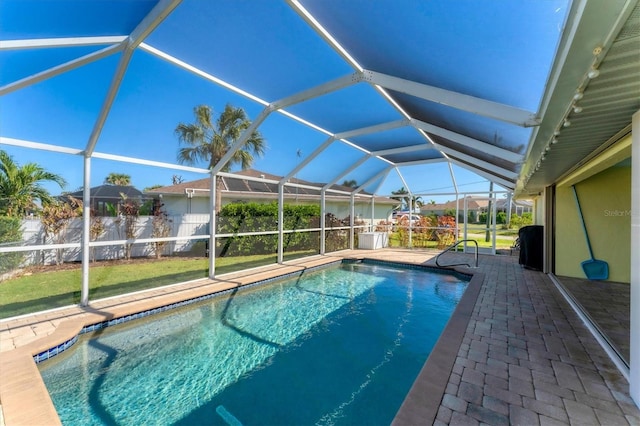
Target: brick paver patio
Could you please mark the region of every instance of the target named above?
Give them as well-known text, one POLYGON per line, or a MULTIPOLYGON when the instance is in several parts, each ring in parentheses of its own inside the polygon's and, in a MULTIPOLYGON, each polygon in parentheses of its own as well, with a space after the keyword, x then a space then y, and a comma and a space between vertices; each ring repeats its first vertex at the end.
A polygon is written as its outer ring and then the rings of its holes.
POLYGON ((485 274, 484 282, 461 345, 434 424, 549 425, 640 425, 640 412, 628 394, 628 383, 545 274, 521 268, 514 256, 482 256, 478 269, 485 274))

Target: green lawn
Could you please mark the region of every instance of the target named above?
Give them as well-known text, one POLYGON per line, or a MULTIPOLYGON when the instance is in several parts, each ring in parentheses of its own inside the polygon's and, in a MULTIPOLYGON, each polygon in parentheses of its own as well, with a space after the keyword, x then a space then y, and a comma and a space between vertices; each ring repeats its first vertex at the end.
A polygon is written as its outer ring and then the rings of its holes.
MULTIPOLYGON (((499 233, 496 238, 496 249, 506 249, 511 247, 514 243, 515 237, 499 233)), ((485 234, 476 233, 472 234, 468 234, 468 239, 475 240, 478 244, 479 247, 489 248, 492 247, 492 241, 485 241, 485 234)), ((412 241, 414 247, 425 248, 431 248, 435 249, 438 248, 438 241, 423 241, 413 236, 412 241)), ((398 233, 392 233, 389 237, 389 245, 392 247, 401 247, 406 246, 406 241, 404 244, 400 241, 398 233)), ((462 239, 462 232, 459 237, 462 239)))
MULTIPOLYGON (((89 300, 97 299, 200 278, 206 278, 208 274, 208 258, 164 258, 157 261, 103 266, 91 266, 89 300)), ((81 268, 66 270, 39 271, 0 283, 0 318, 5 318, 80 303, 81 268)), ((255 255, 239 257, 226 257, 216 259, 216 275, 270 264, 276 263, 276 255, 255 255)), ((316 251, 285 253, 285 260, 316 254, 316 251)))

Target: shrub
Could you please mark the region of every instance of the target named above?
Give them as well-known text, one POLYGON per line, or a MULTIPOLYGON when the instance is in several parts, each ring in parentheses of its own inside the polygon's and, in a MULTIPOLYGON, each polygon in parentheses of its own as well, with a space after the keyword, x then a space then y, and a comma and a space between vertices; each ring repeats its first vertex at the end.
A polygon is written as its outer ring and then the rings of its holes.
POLYGON ((516 215, 512 215, 511 220, 511 227, 519 229, 521 227, 533 224, 532 214, 530 213, 524 213, 520 216, 516 215))
POLYGON ((438 228, 441 228, 436 231, 436 235, 438 242, 438 248, 445 248, 453 244, 457 236, 456 228, 455 217, 451 216, 439 216, 438 219, 438 228))
MULTIPOLYGON (((255 203, 234 203, 223 206, 218 217, 217 228, 217 233, 228 234, 235 234, 247 232, 274 231, 278 230, 278 204, 274 202, 269 204, 255 203)), ((268 235, 232 236, 223 239, 217 250, 218 256, 233 255, 269 254, 277 252, 278 234, 268 235)), ((319 227, 320 207, 315 205, 294 205, 284 204, 283 209, 285 230, 297 230, 319 227)), ((312 232, 291 232, 284 235, 283 248, 290 251, 307 249, 318 246, 312 232)))
MULTIPOLYGON (((0 216, 0 245, 8 246, 13 244, 17 245, 21 245, 23 241, 23 234, 21 226, 21 219, 14 217, 10 217, 0 216)), ((0 254, 0 275, 18 268, 21 264, 24 256, 22 252, 16 252, 14 253, 6 253, 0 254)))
POLYGON ((507 218, 506 212, 501 211, 496 213, 496 223, 499 224, 506 224, 507 218))

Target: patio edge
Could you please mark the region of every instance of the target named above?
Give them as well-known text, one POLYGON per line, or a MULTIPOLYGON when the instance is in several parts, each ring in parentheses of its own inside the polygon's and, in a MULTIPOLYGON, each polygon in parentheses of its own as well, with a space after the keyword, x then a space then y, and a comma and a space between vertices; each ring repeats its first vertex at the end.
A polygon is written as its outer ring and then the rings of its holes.
MULTIPOLYGON (((472 277, 466 290, 421 370, 391 424, 397 426, 404 425, 433 424, 435 420, 462 341, 475 306, 485 277, 484 273, 472 272, 472 277)), ((462 273, 469 274, 468 270, 457 270, 462 273)))

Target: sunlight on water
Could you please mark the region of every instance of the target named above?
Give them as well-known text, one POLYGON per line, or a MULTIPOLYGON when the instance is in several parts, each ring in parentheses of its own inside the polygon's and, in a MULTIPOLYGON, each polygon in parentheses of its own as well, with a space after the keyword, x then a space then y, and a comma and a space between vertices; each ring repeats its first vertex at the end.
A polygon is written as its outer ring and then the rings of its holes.
MULTIPOLYGON (((206 418, 208 423, 228 423, 228 418, 243 424, 285 421, 268 413, 247 415, 247 407, 242 404, 247 392, 266 395, 259 400, 269 399, 269 393, 281 392, 278 387, 293 388, 288 398, 308 392, 311 408, 309 417, 285 422, 313 422, 333 424, 347 415, 345 407, 351 406, 390 363, 398 347, 408 340, 428 340, 432 346, 467 284, 446 275, 435 274, 436 284, 424 285, 418 278, 433 275, 409 270, 410 274, 358 265, 319 271, 297 279, 272 284, 210 300, 206 303, 158 317, 108 329, 83 339, 72 350, 42 365, 41 372, 64 424, 171 424, 176 422, 195 423, 206 418), (318 371, 336 371, 359 352, 364 364, 360 367, 347 366, 354 378, 336 377, 340 387, 335 397, 315 402, 317 386, 297 377, 298 374, 304 375, 310 364, 318 371), (443 312, 444 320, 429 320, 438 324, 435 338, 424 339, 424 324, 410 325, 415 289, 432 288, 430 297, 439 302, 428 309, 443 312), (280 371, 290 369, 296 377, 285 376, 287 383, 269 383, 280 371), (344 323, 356 324, 353 336, 337 328, 344 323), (371 333, 379 343, 359 340, 371 333), (331 365, 322 367, 317 360, 322 357, 331 365), (438 287, 445 297, 432 297, 438 287), (324 356, 314 345, 332 352, 324 356), (338 349, 331 349, 330 344, 337 343, 338 349)), ((419 350, 418 368, 425 360, 431 346, 419 350)), ((286 395, 278 395, 279 401, 285 401, 286 395)))

